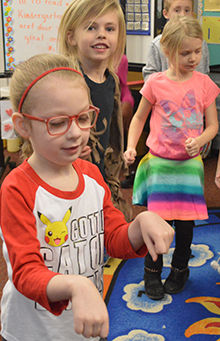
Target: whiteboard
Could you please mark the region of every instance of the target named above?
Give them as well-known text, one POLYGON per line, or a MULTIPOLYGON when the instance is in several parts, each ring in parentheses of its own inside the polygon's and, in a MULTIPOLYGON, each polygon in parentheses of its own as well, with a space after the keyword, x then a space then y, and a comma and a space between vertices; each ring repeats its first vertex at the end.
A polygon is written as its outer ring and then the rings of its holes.
MULTIPOLYGON (((3 32, 0 32, 0 72, 11 73, 19 62, 27 59, 36 54, 51 52, 57 52, 57 35, 61 17, 71 0, 1 0, 1 6, 0 6, 2 22, 3 32)), ((129 63, 142 63, 146 64, 148 47, 153 38, 154 22, 154 0, 151 0, 151 4, 150 8, 151 14, 151 36, 131 36, 127 35, 126 53, 128 58, 129 63)))
POLYGON ((1 0, 2 8, 2 16, 4 55, 5 72, 12 71, 19 62, 27 59, 36 54, 51 52, 57 52, 57 37, 60 20, 66 8, 69 4, 71 0, 6 0, 8 1, 1 0))

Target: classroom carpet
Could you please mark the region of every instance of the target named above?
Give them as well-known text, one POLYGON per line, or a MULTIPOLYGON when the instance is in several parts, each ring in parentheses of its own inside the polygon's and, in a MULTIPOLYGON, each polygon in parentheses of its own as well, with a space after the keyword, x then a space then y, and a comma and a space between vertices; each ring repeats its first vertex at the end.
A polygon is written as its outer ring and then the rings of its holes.
MULTIPOLYGON (((196 221, 192 246, 192 257, 189 262, 190 276, 183 292, 172 296, 165 293, 165 297, 159 301, 154 301, 148 298, 144 292, 144 283, 143 279, 144 267, 144 259, 133 259, 129 260, 109 259, 104 270, 104 296, 108 308, 110 320, 110 329, 108 341, 181 341, 189 340, 192 341, 220 341, 220 270, 219 272, 211 266, 212 260, 220 264, 220 208, 209 209, 209 219, 202 221, 196 221)), ((172 242, 168 255, 164 255, 164 265, 162 275, 162 280, 165 280, 170 271, 170 264, 175 242, 172 242)))

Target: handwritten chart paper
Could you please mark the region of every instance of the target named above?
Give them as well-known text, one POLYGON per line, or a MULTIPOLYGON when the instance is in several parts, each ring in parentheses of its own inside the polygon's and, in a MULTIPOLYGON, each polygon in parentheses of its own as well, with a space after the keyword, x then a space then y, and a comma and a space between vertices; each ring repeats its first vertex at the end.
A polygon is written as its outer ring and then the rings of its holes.
POLYGON ((3 23, 3 33, 5 40, 4 44, 5 56, 5 70, 13 70, 16 65, 21 61, 25 60, 36 54, 51 52, 57 52, 57 36, 60 20, 64 12, 70 1, 58 0, 7 0, 2 1, 3 23))

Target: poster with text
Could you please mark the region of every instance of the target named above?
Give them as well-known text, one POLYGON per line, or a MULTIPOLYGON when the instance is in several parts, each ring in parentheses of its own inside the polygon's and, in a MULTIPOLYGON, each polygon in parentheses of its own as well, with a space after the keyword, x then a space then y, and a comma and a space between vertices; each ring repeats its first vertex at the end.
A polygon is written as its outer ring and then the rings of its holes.
POLYGON ((5 71, 13 70, 19 62, 27 59, 36 54, 51 52, 57 52, 57 36, 60 20, 64 12, 70 1, 58 0, 3 0, 2 2, 3 29, 4 45, 5 67, 5 71))

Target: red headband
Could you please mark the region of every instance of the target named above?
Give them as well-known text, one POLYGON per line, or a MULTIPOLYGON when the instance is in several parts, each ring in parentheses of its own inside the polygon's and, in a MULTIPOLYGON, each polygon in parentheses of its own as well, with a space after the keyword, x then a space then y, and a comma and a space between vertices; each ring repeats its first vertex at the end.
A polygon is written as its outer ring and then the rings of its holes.
POLYGON ((78 71, 72 68, 66 67, 58 67, 49 70, 40 75, 34 80, 32 81, 26 89, 22 96, 18 106, 18 113, 21 113, 21 108, 26 97, 29 91, 36 82, 48 74, 56 71, 63 70, 69 70, 74 72, 78 74, 83 77, 83 75, 78 71))

